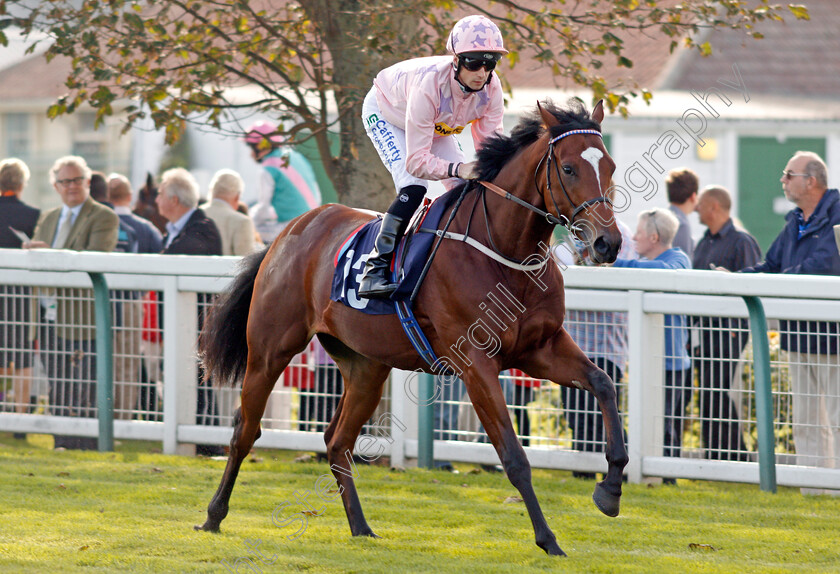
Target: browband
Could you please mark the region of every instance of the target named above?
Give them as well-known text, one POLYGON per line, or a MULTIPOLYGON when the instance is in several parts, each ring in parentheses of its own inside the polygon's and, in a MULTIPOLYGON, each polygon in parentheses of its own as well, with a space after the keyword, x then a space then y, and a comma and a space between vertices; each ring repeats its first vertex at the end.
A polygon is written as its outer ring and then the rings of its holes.
POLYGON ((549 145, 553 145, 560 140, 568 136, 575 135, 583 134, 596 135, 600 137, 603 137, 600 131, 592 129, 579 129, 577 130, 572 130, 562 134, 550 140, 549 145))

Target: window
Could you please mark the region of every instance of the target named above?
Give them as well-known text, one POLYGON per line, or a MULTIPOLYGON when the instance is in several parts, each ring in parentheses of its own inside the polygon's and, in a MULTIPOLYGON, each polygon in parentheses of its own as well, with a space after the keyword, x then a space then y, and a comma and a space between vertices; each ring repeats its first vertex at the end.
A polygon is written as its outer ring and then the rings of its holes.
POLYGON ((88 112, 77 112, 77 129, 74 136, 73 154, 83 157, 91 168, 95 170, 105 170, 108 164, 107 130, 102 125, 100 130, 94 129, 96 113, 88 112))
POLYGON ((31 149, 32 139, 30 127, 30 118, 28 114, 22 113, 10 113, 5 115, 4 119, 5 129, 5 155, 9 157, 16 157, 26 161, 29 157, 31 149))

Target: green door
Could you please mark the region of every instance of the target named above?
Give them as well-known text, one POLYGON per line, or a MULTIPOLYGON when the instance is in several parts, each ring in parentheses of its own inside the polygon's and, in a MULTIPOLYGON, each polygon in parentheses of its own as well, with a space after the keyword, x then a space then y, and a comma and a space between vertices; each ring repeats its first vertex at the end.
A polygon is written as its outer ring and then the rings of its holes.
POLYGON ((790 158, 797 151, 813 151, 825 159, 826 143, 825 138, 789 138, 782 143, 773 137, 740 137, 739 142, 738 181, 738 211, 739 217, 748 231, 754 235, 765 253, 784 225, 784 214, 775 213, 773 207, 775 199, 784 197, 780 180, 781 174, 790 158))

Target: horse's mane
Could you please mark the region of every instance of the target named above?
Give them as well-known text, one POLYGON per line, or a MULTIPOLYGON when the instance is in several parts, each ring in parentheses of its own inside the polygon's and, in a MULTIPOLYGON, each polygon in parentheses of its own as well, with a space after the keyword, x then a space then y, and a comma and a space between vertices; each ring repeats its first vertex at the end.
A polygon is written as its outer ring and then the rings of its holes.
MULTIPOLYGON (((496 178, 504 165, 523 149, 538 140, 546 131, 539 111, 536 106, 533 112, 522 117, 509 135, 497 134, 489 138, 477 153, 479 175, 481 180, 490 181, 496 178)), ((552 127, 550 131, 552 137, 577 129, 595 129, 600 131, 600 125, 592 119, 583 102, 576 98, 570 98, 566 103, 566 108, 560 108, 550 100, 541 101, 541 106, 558 120, 559 125, 552 127)))

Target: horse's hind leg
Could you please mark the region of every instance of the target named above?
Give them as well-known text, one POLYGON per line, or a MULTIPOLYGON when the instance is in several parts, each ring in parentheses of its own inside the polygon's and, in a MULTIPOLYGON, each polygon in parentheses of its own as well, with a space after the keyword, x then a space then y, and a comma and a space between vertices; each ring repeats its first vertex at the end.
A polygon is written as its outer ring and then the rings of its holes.
POLYGON ((629 460, 624 442, 623 430, 617 407, 615 386, 609 376, 591 362, 574 342, 565 330, 561 330, 555 337, 552 344, 532 353, 521 367, 532 377, 550 380, 558 384, 582 388, 592 393, 598 401, 603 417, 606 441, 606 457, 608 464, 608 471, 604 480, 596 485, 593 495, 593 500, 598 508, 605 514, 613 517, 619 515, 623 470, 629 460))
POLYGON ((338 484, 351 532, 353 536, 369 536, 376 537, 366 521, 355 486, 353 473, 354 467, 352 456, 357 438, 362 427, 374 412, 380 401, 384 382, 391 368, 357 355, 351 358, 337 359, 344 380, 345 390, 334 417, 325 433, 328 460, 338 484))
POLYGON ((244 379, 241 396, 241 405, 236 411, 234 417, 234 432, 231 440, 229 457, 221 482, 208 507, 207 518, 203 525, 195 526, 195 530, 218 532, 220 524, 228 513, 230 497, 242 462, 248 454, 256 440, 260 435, 260 423, 267 401, 277 379, 294 355, 289 355, 272 361, 270 370, 252 368, 253 363, 249 362, 244 379))
POLYGON ((479 373, 472 371, 464 379, 468 393, 477 414, 498 454, 509 480, 520 493, 528 511, 535 533, 535 543, 549 555, 566 556, 556 541, 556 537, 546 522, 532 485, 531 468, 524 451, 515 434, 498 380, 498 371, 494 372, 479 373))

